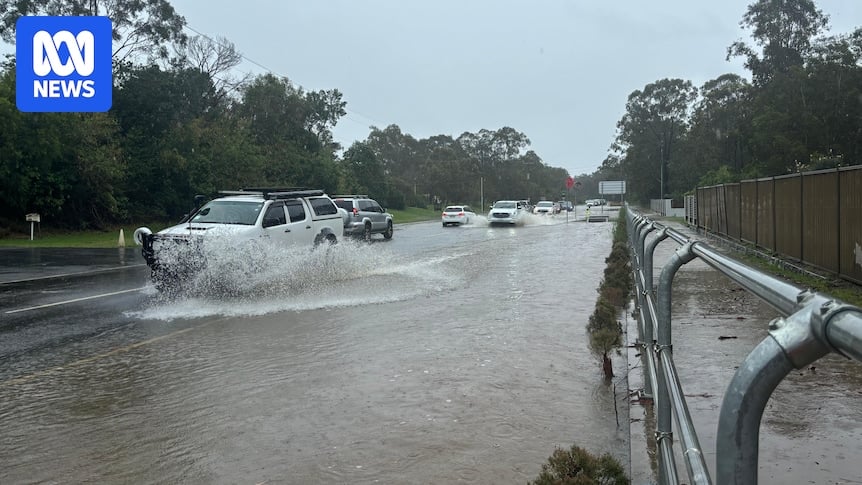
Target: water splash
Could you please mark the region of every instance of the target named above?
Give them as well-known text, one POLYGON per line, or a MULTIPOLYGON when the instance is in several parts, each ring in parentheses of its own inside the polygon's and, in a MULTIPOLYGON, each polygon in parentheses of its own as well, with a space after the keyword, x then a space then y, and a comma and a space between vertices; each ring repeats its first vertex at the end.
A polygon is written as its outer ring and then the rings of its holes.
POLYGON ((273 244, 256 242, 252 246, 234 244, 223 240, 203 243, 204 252, 191 246, 164 252, 164 262, 197 267, 198 271, 177 282, 178 287, 165 292, 152 291, 153 297, 146 308, 126 313, 135 318, 166 320, 202 317, 215 315, 232 316, 260 315, 277 312, 371 305, 402 300, 464 286, 466 277, 455 262, 471 255, 468 249, 439 256, 407 260, 378 245, 344 239, 334 246, 324 245, 316 248, 282 247, 273 244), (204 261, 200 254, 210 255, 204 261))

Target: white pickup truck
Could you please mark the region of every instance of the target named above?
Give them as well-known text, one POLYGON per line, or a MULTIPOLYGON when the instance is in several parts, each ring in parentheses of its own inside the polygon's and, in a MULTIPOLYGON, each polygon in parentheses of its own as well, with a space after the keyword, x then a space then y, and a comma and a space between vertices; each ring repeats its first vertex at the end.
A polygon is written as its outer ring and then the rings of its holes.
POLYGON ((312 247, 322 244, 335 244, 343 234, 344 214, 322 190, 263 188, 253 188, 236 191, 221 191, 219 197, 209 201, 184 218, 183 222, 155 233, 145 227, 138 228, 134 234, 135 243, 142 246, 142 254, 152 272, 152 279, 157 289, 162 290, 206 266, 207 251, 259 247, 255 242, 285 246, 312 247), (186 254, 177 257, 178 248, 186 254), (215 240, 221 244, 203 244, 215 240))

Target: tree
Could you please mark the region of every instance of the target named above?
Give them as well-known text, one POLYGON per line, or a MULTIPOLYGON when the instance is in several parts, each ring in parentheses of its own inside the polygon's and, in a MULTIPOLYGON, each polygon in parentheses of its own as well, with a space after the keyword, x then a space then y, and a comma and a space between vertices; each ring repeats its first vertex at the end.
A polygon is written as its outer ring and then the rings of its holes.
POLYGON ((695 187, 700 176, 721 166, 726 166, 739 174, 750 159, 750 150, 748 144, 752 114, 751 109, 753 93, 751 85, 743 78, 735 74, 725 74, 707 82, 700 88, 701 97, 694 107, 689 130, 678 151, 679 156, 672 159, 668 168, 675 176, 672 182, 671 193, 681 194, 690 191, 695 187))
POLYGON ((755 44, 763 50, 759 56, 755 49, 741 41, 734 42, 727 50, 727 59, 742 55, 746 60, 745 65, 752 73, 756 85, 763 85, 780 73, 787 73, 793 67, 801 67, 806 56, 810 53, 813 39, 828 26, 828 17, 817 8, 813 0, 758 0, 749 6, 739 26, 751 29, 755 44))
POLYGON ((807 128, 813 136, 809 148, 812 153, 809 162, 809 169, 831 168, 857 163, 862 159, 862 105, 859 101, 862 97, 862 28, 857 28, 853 33, 826 38, 816 44, 806 66, 805 93, 804 103, 810 105, 813 121, 807 128))
POLYGON ((672 178, 667 169, 667 161, 673 157, 676 146, 686 133, 691 106, 697 95, 697 89, 692 86, 691 82, 680 79, 662 79, 633 92, 629 95, 625 114, 618 124, 615 145, 623 155, 621 161, 633 198, 647 199, 651 197, 662 197, 666 195, 667 180, 672 178))
POLYGON ((114 46, 113 57, 116 62, 122 62, 127 59, 139 55, 162 58, 167 57, 167 44, 172 42, 182 44, 186 39, 183 29, 186 23, 184 18, 177 13, 167 0, 0 0, 0 38, 14 44, 16 22, 20 17, 29 15, 106 16, 110 17, 112 23, 114 46))
POLYGON ((163 70, 155 65, 131 69, 115 90, 112 112, 119 124, 127 166, 126 193, 130 199, 130 210, 133 217, 149 216, 162 219, 176 219, 186 211, 194 193, 191 183, 191 169, 189 157, 195 147, 180 142, 186 129, 200 117, 217 116, 221 108, 212 81, 206 74, 194 69, 163 70))
POLYGON ((364 194, 380 199, 386 194, 386 179, 382 163, 378 159, 371 147, 366 142, 354 142, 349 149, 345 151, 343 158, 347 179, 346 191, 349 193, 364 194))
POLYGON ((177 63, 204 73, 211 79, 216 90, 221 96, 225 96, 245 85, 250 80, 250 74, 237 79, 231 73, 232 69, 239 65, 242 60, 242 55, 236 48, 234 44, 224 37, 217 37, 215 40, 205 36, 200 35, 189 38, 186 44, 175 47, 178 58, 177 63))
POLYGON ((340 148, 333 143, 332 135, 332 131, 340 118, 346 114, 346 103, 342 98, 342 94, 338 89, 327 90, 311 91, 306 93, 305 100, 308 105, 310 110, 305 124, 307 129, 317 137, 321 144, 334 150, 340 148))

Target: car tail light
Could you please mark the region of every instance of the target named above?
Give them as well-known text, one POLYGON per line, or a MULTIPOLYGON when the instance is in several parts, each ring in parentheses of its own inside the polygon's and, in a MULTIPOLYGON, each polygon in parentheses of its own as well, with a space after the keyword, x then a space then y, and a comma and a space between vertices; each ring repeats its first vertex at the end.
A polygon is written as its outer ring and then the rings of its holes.
POLYGON ((459 216, 463 216, 466 214, 463 212, 461 212, 457 215, 459 216))

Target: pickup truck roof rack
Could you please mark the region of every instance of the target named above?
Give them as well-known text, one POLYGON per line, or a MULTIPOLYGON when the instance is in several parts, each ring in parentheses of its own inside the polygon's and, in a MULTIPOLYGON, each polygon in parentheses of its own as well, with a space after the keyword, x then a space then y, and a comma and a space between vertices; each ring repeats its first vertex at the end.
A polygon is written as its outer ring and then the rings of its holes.
POLYGON ((325 195, 324 190, 305 189, 307 190, 300 190, 280 192, 275 192, 263 194, 266 199, 284 199, 302 197, 321 196, 325 195))
POLYGON ((307 187, 246 187, 241 189, 242 191, 253 192, 267 193, 282 192, 290 192, 294 191, 311 190, 307 187))
POLYGON ((231 190, 219 191, 219 194, 226 195, 258 195, 268 200, 275 199, 282 199, 313 196, 321 196, 325 194, 323 190, 317 189, 310 189, 303 187, 252 187, 239 190, 229 191, 231 190))
POLYGON ((368 198, 368 195, 364 194, 341 194, 343 195, 337 195, 331 197, 333 198, 368 198))

